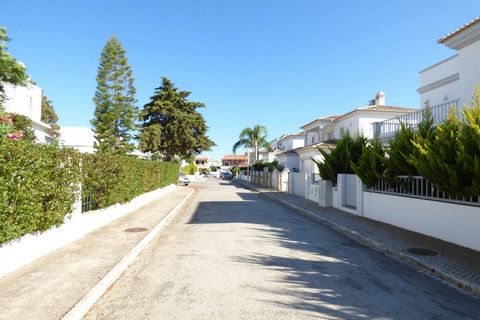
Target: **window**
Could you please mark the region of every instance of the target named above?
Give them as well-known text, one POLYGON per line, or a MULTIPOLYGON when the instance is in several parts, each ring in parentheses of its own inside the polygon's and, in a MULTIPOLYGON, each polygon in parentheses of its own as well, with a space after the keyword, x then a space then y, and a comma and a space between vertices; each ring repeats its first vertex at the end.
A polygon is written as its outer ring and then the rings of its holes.
POLYGON ((315 136, 312 136, 311 141, 312 144, 316 143, 315 142, 315 136))
POLYGON ((344 128, 342 128, 344 127, 340 128, 340 136, 343 136, 345 132, 344 128))

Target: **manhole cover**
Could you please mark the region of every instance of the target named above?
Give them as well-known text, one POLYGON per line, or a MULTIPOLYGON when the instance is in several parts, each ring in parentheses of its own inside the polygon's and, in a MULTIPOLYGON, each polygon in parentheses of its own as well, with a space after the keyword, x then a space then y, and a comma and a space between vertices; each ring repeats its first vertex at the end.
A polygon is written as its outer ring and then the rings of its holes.
POLYGON ((130 232, 140 232, 148 230, 147 228, 136 227, 134 228, 128 228, 123 231, 130 232))
POLYGON ((440 254, 436 251, 430 249, 424 248, 409 248, 406 250, 410 253, 418 255, 427 256, 436 256, 440 254))

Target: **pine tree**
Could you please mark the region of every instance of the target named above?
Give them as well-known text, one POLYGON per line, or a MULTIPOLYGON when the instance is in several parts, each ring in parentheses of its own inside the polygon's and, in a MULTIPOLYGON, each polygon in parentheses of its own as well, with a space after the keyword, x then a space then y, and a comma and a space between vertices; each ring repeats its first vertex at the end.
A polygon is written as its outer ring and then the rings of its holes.
POLYGON ((139 138, 140 141, 139 146, 142 151, 151 153, 162 156, 164 160, 171 161, 177 158, 184 159, 189 159, 203 151, 208 151, 216 144, 206 136, 208 128, 203 117, 196 109, 205 107, 203 103, 187 101, 191 92, 183 91, 179 91, 169 79, 163 77, 161 86, 156 88, 150 102, 146 104, 141 112, 141 126, 139 138))
POLYGON ((59 133, 58 131, 60 128, 57 122, 59 119, 57 114, 56 113, 52 103, 48 98, 46 95, 42 96, 41 109, 41 121, 51 126, 51 130, 49 130, 49 134, 55 138, 58 138, 60 134, 59 133))
POLYGON ((114 36, 108 40, 101 54, 99 68, 98 66, 97 85, 94 100, 96 107, 94 114, 94 118, 91 122, 94 127, 95 136, 98 142, 95 146, 98 151, 109 153, 124 154, 135 149, 131 141, 133 137, 133 132, 136 128, 137 109, 136 106, 134 81, 131 68, 128 62, 125 51, 117 37, 114 36))

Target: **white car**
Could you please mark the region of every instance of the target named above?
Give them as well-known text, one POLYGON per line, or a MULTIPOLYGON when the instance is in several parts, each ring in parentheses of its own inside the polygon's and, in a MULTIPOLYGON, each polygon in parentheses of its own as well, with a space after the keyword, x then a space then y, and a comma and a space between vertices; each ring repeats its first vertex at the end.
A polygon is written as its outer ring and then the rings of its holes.
POLYGON ((190 180, 185 174, 181 173, 179 175, 179 184, 184 184, 182 185, 186 186, 191 182, 190 180))

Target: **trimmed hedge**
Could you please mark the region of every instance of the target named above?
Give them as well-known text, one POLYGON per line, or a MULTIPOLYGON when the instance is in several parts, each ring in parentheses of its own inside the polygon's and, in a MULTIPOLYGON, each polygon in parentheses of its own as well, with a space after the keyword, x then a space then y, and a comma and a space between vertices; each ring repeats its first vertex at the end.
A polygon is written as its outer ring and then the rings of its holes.
POLYGON ((144 160, 128 156, 117 156, 105 154, 94 154, 90 155, 83 155, 82 168, 83 175, 82 188, 82 199, 88 198, 92 201, 89 210, 104 208, 117 203, 124 203, 143 193, 151 191, 178 182, 179 165, 176 163, 169 163, 157 161, 144 160))
POLYGON ((0 244, 32 232, 43 231, 62 224, 65 218, 72 210, 78 191, 80 179, 80 157, 75 150, 68 148, 61 148, 51 145, 29 143, 25 141, 11 141, 3 138, 0 143, 0 244))
POLYGON ((94 202, 90 209, 104 208, 117 203, 124 203, 139 195, 178 182, 179 164, 139 159, 134 157, 98 154, 82 156, 73 149, 44 144, 34 144, 27 141, 13 141, 1 138, 0 145, 0 245, 29 233, 43 231, 62 224, 65 218, 71 213, 82 182, 82 199, 88 194, 94 202))

